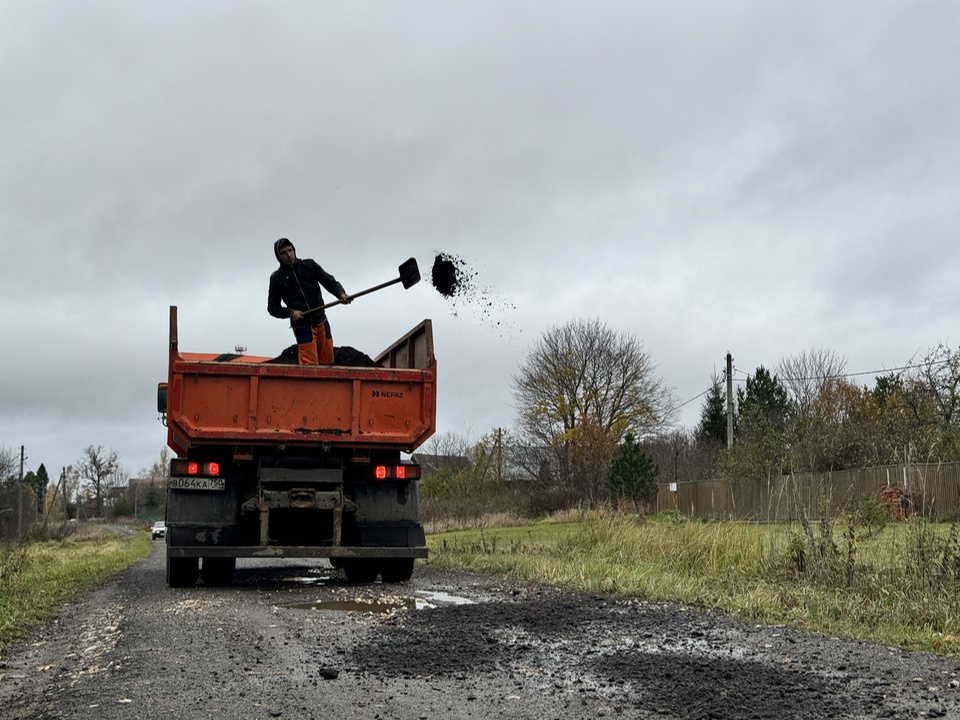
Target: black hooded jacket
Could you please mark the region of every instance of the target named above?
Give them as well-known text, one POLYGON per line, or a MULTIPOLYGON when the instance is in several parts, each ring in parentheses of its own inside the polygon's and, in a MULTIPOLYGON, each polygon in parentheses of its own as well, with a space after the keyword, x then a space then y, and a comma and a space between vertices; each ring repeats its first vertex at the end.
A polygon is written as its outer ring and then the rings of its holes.
MULTIPOLYGON (((267 309, 270 315, 281 319, 290 317, 291 311, 295 309, 304 312, 314 308, 321 307, 324 303, 321 291, 321 286, 337 298, 346 292, 341 284, 312 259, 302 259, 298 258, 291 267, 281 262, 279 268, 270 275, 267 309)), ((295 324, 316 326, 326 321, 325 312, 319 310, 295 324)), ((279 241, 275 246, 275 253, 279 259, 279 241)))

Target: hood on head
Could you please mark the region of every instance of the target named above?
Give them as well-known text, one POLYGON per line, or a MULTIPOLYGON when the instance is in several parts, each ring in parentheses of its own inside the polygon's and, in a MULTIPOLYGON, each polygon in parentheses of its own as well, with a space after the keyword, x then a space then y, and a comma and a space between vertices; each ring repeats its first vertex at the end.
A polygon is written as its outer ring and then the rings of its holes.
POLYGON ((277 261, 282 263, 280 256, 280 251, 284 248, 288 246, 295 248, 290 240, 286 238, 281 238, 274 242, 274 248, 275 254, 277 261))

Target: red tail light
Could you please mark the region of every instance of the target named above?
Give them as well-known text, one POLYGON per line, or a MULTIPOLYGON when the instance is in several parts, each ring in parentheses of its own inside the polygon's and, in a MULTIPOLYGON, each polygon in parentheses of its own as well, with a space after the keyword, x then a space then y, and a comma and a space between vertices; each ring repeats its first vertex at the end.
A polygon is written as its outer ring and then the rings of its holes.
POLYGON ((421 476, 421 466, 412 464, 402 464, 398 465, 379 465, 373 467, 373 475, 376 480, 418 480, 421 476))
POLYGON ((220 475, 220 467, 218 462, 214 462, 200 463, 196 461, 190 461, 186 459, 175 459, 171 461, 170 472, 172 477, 193 476, 197 476, 216 477, 220 475))

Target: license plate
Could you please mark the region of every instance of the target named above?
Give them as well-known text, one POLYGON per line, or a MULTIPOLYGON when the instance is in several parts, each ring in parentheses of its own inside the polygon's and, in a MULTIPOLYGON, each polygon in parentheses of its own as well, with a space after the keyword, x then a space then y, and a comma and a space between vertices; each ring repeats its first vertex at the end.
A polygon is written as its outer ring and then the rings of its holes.
POLYGON ((169 479, 168 487, 172 489, 183 490, 206 490, 221 491, 225 489, 225 478, 197 477, 173 477, 169 479))

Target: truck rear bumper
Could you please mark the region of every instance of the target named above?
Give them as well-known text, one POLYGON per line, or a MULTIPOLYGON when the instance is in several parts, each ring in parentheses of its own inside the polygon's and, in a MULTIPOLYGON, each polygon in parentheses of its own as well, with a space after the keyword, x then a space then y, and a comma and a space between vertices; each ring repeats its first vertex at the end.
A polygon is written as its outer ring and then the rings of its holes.
POLYGON ((299 558, 428 558, 427 547, 342 547, 272 546, 167 546, 167 556, 173 558, 202 557, 299 558))

